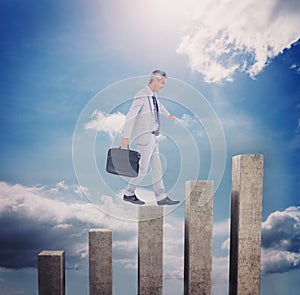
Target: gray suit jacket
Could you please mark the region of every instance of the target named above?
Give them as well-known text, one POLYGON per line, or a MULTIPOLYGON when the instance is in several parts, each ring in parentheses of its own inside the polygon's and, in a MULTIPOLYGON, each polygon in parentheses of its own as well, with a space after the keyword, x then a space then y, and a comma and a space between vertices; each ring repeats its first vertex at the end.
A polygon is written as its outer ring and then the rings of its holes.
MULTIPOLYGON (((136 93, 134 97, 133 102, 127 115, 124 126, 122 136, 136 142, 136 144, 143 145, 147 145, 151 139, 154 126, 154 113, 151 102, 152 97, 152 93, 149 87, 144 87, 136 93)), ((167 116, 170 114, 164 106, 157 100, 158 102, 159 112, 167 116)))

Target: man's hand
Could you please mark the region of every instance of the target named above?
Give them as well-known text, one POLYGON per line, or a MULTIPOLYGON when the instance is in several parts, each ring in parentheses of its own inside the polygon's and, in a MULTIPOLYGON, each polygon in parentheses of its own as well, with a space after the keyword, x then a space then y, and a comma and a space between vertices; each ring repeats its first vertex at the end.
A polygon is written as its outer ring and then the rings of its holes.
POLYGON ((121 148, 129 148, 129 145, 130 143, 128 138, 122 138, 121 141, 121 148))
POLYGON ((175 121, 176 121, 176 117, 174 115, 170 114, 168 117, 174 120, 175 121))

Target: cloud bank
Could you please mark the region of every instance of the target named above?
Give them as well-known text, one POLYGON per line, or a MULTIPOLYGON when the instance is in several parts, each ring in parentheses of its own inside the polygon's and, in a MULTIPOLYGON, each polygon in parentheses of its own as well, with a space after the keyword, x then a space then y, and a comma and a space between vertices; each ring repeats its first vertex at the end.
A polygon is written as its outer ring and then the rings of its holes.
POLYGON ((87 256, 87 248, 88 230, 93 227, 106 228, 112 228, 115 233, 114 239, 116 252, 119 259, 126 257, 132 258, 132 255, 126 256, 132 249, 128 247, 126 252, 122 251, 122 244, 119 240, 125 240, 130 246, 130 241, 136 238, 136 229, 134 223, 126 222, 107 216, 101 211, 101 207, 114 207, 114 210, 121 212, 128 209, 124 203, 116 200, 109 196, 99 196, 102 205, 97 207, 83 199, 82 192, 87 190, 76 185, 67 185, 62 181, 55 186, 50 188, 44 187, 28 187, 17 184, 13 185, 4 182, 0 182, 0 222, 1 226, 0 243, 0 267, 16 269, 36 266, 36 258, 38 253, 43 250, 65 250, 66 254, 66 264, 68 268, 77 269, 87 256))
POLYGON ((300 268, 300 207, 290 207, 281 212, 277 211, 272 213, 263 224, 262 229, 262 273, 281 273, 300 268))
POLYGON ((206 0, 202 1, 191 1, 191 14, 190 21, 185 28, 185 32, 177 49, 178 53, 187 55, 189 59, 189 65, 193 71, 196 71, 202 74, 205 81, 209 83, 219 83, 223 81, 233 81, 233 74, 237 71, 248 73, 252 79, 261 72, 269 62, 286 48, 290 48, 300 37, 299 29, 300 23, 299 12, 300 14, 300 2, 294 0, 280 1, 282 0, 272 1, 270 0, 266 1, 252 0, 238 1, 230 0, 224 1, 213 0, 215 1, 206 0))

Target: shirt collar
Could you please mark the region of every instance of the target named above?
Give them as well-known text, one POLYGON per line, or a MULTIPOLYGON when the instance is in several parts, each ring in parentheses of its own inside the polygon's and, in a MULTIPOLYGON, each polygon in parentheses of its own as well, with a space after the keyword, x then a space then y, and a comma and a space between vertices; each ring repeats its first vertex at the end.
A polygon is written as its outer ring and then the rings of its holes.
POLYGON ((147 94, 151 95, 152 97, 154 95, 156 98, 156 94, 153 92, 152 91, 148 85, 147 84, 146 89, 147 94))

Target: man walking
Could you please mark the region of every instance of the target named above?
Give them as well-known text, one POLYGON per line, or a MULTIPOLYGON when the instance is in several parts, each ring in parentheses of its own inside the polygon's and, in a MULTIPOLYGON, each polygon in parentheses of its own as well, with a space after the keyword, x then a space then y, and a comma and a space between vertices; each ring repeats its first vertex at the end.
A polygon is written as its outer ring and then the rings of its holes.
POLYGON ((167 76, 165 72, 160 70, 153 71, 148 85, 137 92, 126 118, 121 141, 121 148, 129 148, 130 142, 134 140, 141 155, 139 173, 136 178, 132 178, 129 182, 123 200, 140 205, 146 204, 135 195, 135 191, 137 186, 147 174, 149 167, 151 168, 153 187, 154 192, 158 205, 174 205, 179 203, 179 201, 174 201, 166 196, 164 184, 162 178, 162 170, 157 141, 157 137, 160 131, 160 114, 165 115, 174 120, 176 120, 175 116, 169 113, 167 110, 159 101, 156 94, 166 86, 167 76))

